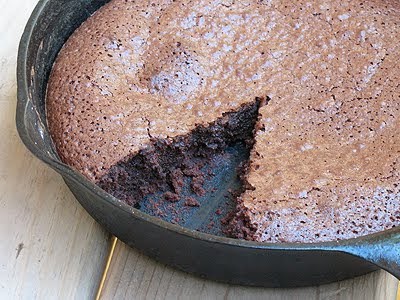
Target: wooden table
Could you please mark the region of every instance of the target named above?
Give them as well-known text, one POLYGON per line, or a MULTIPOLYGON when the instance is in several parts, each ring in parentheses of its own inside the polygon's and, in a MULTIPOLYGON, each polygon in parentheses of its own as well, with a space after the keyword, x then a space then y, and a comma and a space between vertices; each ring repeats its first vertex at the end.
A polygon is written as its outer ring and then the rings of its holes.
MULTIPOLYGON (((58 175, 30 154, 20 142, 15 127, 16 83, 15 75, 17 46, 25 24, 37 0, 16 0, 12 1, 0 0, 0 166, 0 299, 91 299, 95 297, 104 268, 110 245, 110 237, 82 208, 74 198, 58 175)), ((208 281, 171 269, 148 258, 119 242, 116 247, 102 294, 102 299, 140 299, 144 298, 195 299, 239 299, 243 298, 260 299, 396 299, 397 280, 386 272, 381 271, 351 280, 323 286, 298 289, 268 289, 233 286, 208 281)))

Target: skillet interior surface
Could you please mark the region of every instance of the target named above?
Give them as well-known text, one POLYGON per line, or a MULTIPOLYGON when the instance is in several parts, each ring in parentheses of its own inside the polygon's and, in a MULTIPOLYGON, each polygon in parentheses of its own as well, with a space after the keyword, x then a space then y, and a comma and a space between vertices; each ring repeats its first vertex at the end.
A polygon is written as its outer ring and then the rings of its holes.
POLYGON ((217 170, 213 170, 216 175, 206 183, 210 192, 213 187, 219 186, 218 193, 209 193, 198 201, 208 202, 199 209, 187 214, 178 225, 169 224, 171 214, 166 213, 165 220, 150 216, 151 211, 145 201, 139 210, 131 207, 113 197, 94 185, 60 161, 54 148, 46 126, 45 105, 45 96, 47 80, 53 63, 59 50, 70 35, 80 24, 108 0, 42 0, 38 4, 29 21, 21 40, 18 58, 18 84, 17 127, 22 140, 32 153, 45 162, 62 175, 66 183, 84 208, 101 224, 110 232, 129 245, 137 248, 153 258, 182 270, 215 280, 239 284, 270 287, 287 287, 316 285, 358 276, 377 269, 376 264, 399 276, 399 235, 396 229, 361 238, 335 243, 305 244, 263 244, 237 240, 221 237, 220 218, 233 207, 233 202, 229 202, 227 195, 240 184, 234 171, 243 159, 240 146, 229 150, 230 159, 222 161, 217 170), (223 214, 215 213, 219 209, 223 214), (215 226, 207 226, 211 222, 215 226))

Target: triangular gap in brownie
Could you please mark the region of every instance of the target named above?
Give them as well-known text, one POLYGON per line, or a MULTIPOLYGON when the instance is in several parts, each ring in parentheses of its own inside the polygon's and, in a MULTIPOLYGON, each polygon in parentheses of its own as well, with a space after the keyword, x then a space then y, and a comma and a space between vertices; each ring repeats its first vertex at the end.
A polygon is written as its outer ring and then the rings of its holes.
MULTIPOLYGON (((257 97, 254 101, 244 104, 237 110, 224 113, 222 117, 206 125, 199 125, 188 134, 166 139, 153 139, 149 145, 134 155, 128 156, 113 166, 109 170, 97 183, 102 188, 117 198, 124 201, 128 204, 140 208, 140 201, 146 196, 158 192, 164 192, 164 199, 172 202, 180 201, 180 195, 185 176, 191 179, 191 189, 194 194, 199 195, 204 193, 203 187, 204 177, 202 173, 202 166, 210 160, 212 156, 221 153, 232 144, 240 142, 244 143, 249 153, 254 143, 254 135, 259 114, 259 109, 269 101, 269 97, 257 97)), ((245 160, 242 165, 247 165, 245 160)))

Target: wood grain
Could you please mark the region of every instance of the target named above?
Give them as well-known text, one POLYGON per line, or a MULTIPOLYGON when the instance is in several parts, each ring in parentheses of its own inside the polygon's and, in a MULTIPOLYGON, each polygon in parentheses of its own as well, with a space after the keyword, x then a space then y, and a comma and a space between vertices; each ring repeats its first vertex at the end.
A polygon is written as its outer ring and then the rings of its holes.
POLYGON ((15 128, 16 82, 15 75, 17 46, 27 20, 37 1, 28 0, 10 1, 0 0, 0 72, 0 219, 0 299, 90 299, 95 294, 108 247, 108 235, 87 214, 70 193, 60 177, 28 152, 19 139, 15 128))
POLYGON ((101 299, 266 299, 282 300, 297 299, 313 299, 320 300, 325 299, 380 300, 396 299, 397 281, 394 277, 383 271, 376 272, 354 279, 316 287, 289 289, 275 289, 255 288, 223 284, 206 280, 172 269, 149 258, 119 241, 116 247, 113 261, 111 263, 101 299))

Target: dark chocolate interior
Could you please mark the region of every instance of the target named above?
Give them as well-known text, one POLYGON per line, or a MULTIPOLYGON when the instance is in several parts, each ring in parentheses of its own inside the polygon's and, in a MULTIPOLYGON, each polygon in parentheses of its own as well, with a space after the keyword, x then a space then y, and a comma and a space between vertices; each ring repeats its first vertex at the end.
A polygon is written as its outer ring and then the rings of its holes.
POLYGON ((233 232, 222 228, 220 223, 227 225, 235 213, 235 199, 245 188, 245 183, 241 175, 245 170, 254 141, 254 135, 259 109, 263 102, 262 98, 257 98, 252 102, 241 106, 238 110, 225 113, 222 117, 207 125, 199 125, 188 134, 166 139, 154 139, 147 147, 117 163, 96 183, 102 188, 116 197, 137 208, 169 221, 199 230, 216 233, 233 232), (224 201, 218 200, 218 205, 212 205, 208 200, 212 193, 215 197, 224 198, 224 201), (191 210, 203 211, 202 217, 197 214, 191 210), (193 221, 195 215, 205 220, 193 221), (220 184, 225 180, 229 180, 228 184, 220 184))

